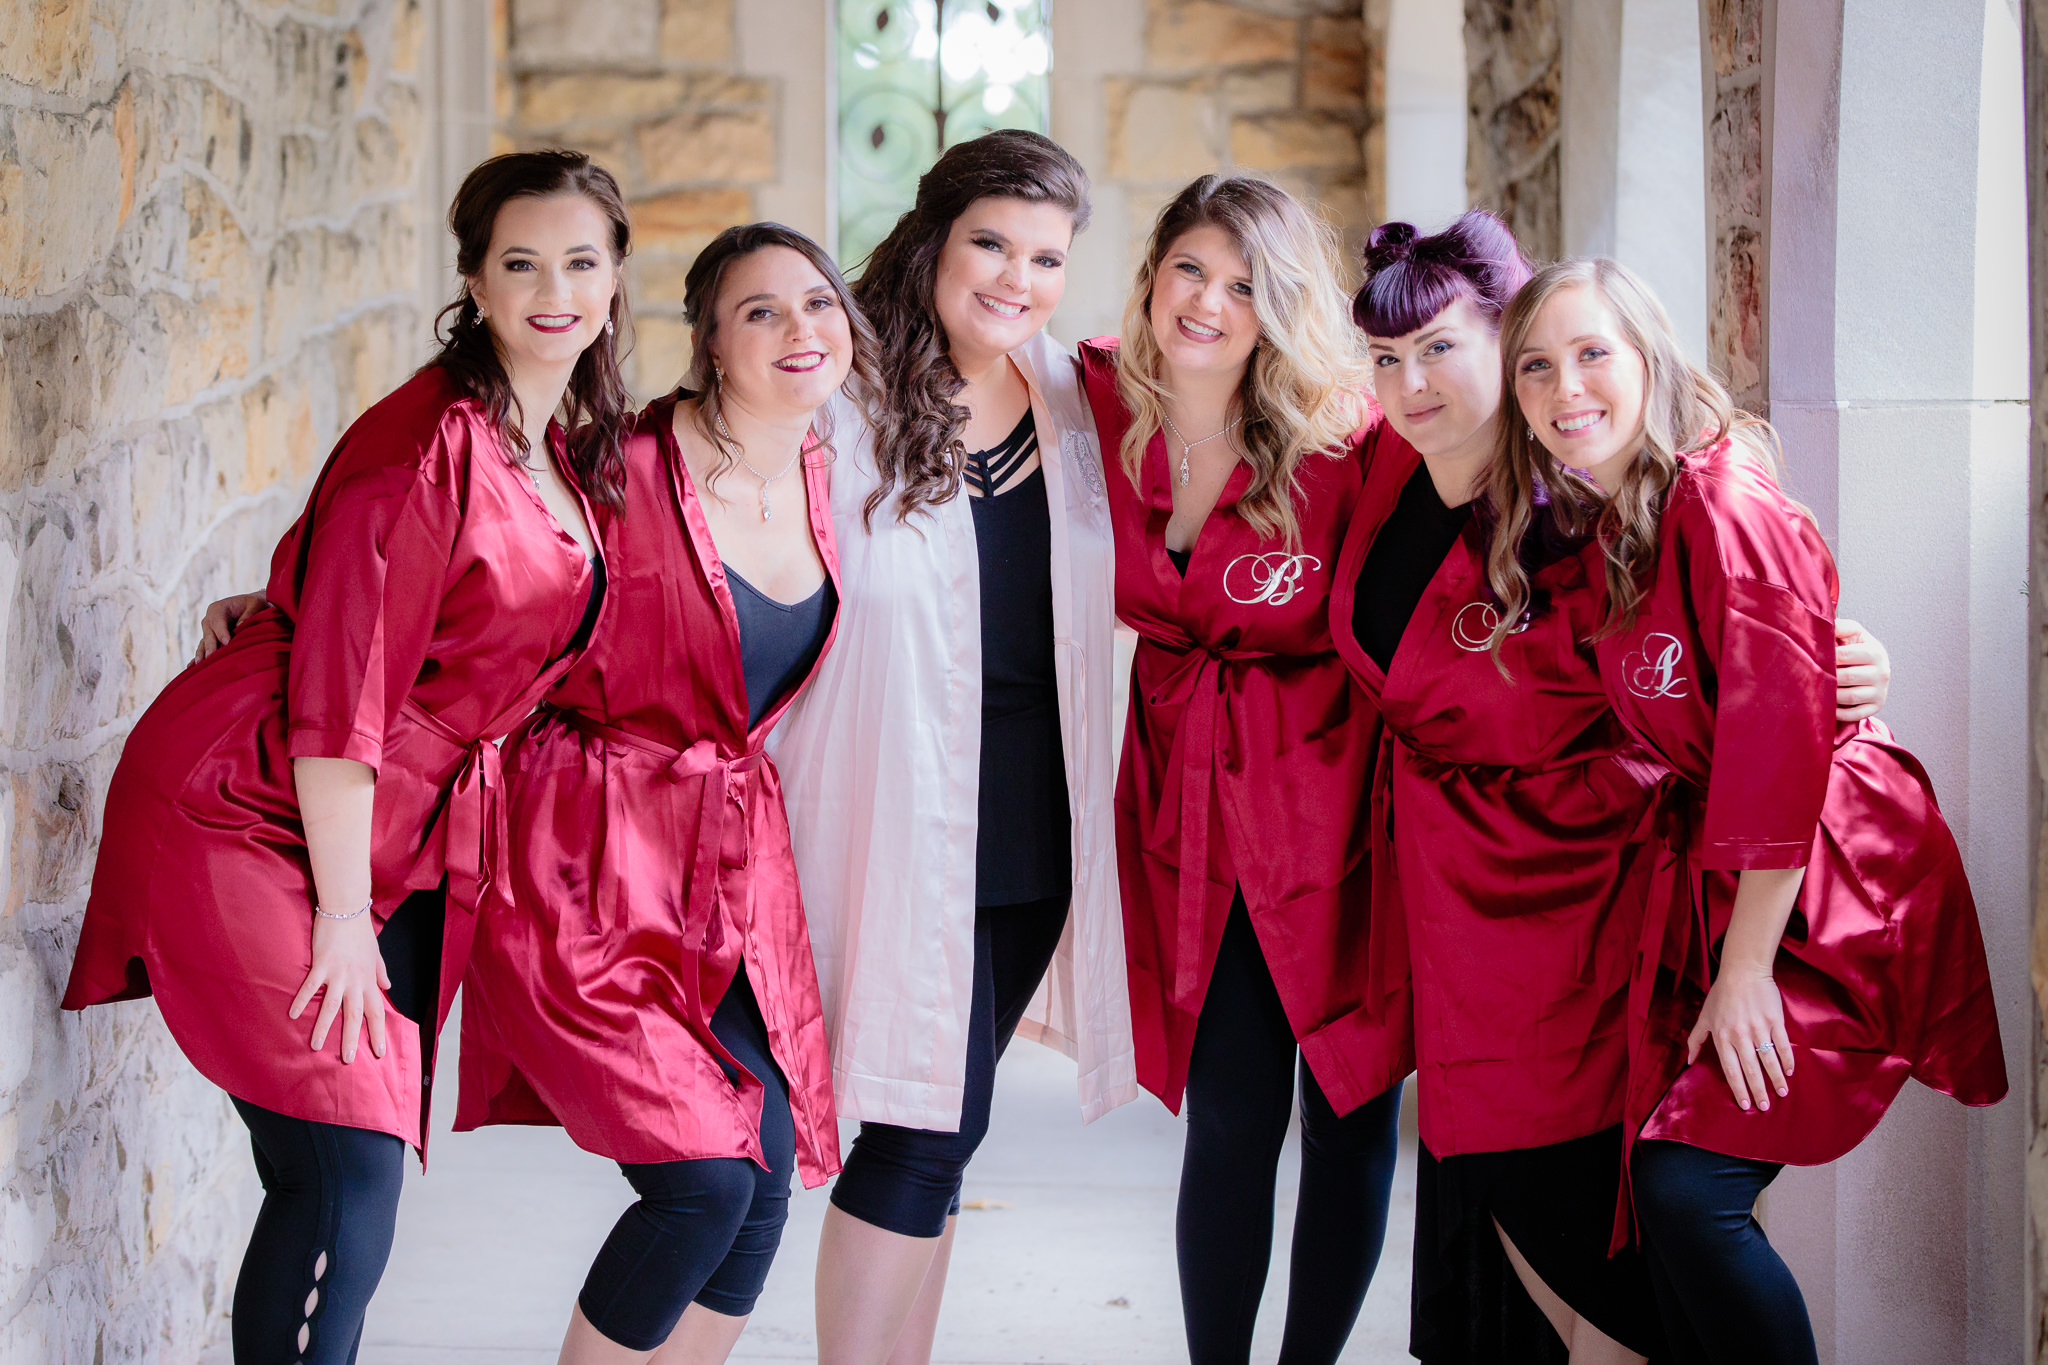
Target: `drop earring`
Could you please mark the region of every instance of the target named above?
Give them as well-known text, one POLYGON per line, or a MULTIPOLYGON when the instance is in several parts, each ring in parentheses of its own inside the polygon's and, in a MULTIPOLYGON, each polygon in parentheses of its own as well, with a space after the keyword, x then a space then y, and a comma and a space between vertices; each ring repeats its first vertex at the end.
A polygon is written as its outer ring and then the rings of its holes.
POLYGON ((615 324, 615 320, 608 318, 604 330, 607 337, 614 336, 616 331, 615 324))

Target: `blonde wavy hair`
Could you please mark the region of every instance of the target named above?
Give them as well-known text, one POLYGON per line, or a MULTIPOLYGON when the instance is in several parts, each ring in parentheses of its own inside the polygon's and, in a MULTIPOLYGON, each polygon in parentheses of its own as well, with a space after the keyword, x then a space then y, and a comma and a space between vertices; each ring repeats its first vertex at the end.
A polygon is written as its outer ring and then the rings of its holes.
POLYGON ((1136 483, 1145 446, 1162 425, 1170 395, 1164 384, 1162 356, 1149 322, 1153 290, 1163 260, 1185 232, 1210 224, 1226 233, 1248 261, 1254 310, 1261 332, 1238 389, 1239 438, 1253 477, 1235 509, 1260 535, 1298 544, 1297 475, 1302 460, 1315 451, 1341 457, 1343 441, 1368 418, 1365 339, 1350 320, 1348 296, 1341 282, 1336 233, 1278 185, 1251 176, 1209 174, 1190 183, 1159 213, 1127 303, 1115 365, 1119 395, 1131 417, 1120 451, 1123 470, 1136 483))
POLYGON ((1767 421, 1739 409, 1720 381, 1685 358, 1664 308, 1642 279, 1617 262, 1602 258, 1559 262, 1538 270, 1505 310, 1500 334, 1503 371, 1500 445, 1488 475, 1486 494, 1497 519, 1488 553, 1486 576, 1501 609, 1489 645, 1495 656, 1531 601, 1530 573, 1520 551, 1527 533, 1545 511, 1569 540, 1597 539, 1603 550, 1609 602, 1598 634, 1606 636, 1632 628, 1656 562, 1660 515, 1682 452, 1705 449, 1730 437, 1776 476, 1778 437, 1767 421), (1545 303, 1566 289, 1591 287, 1614 313, 1625 340, 1645 361, 1646 378, 1640 446, 1612 497, 1584 474, 1561 463, 1537 439, 1515 391, 1517 357, 1545 303), (1540 489, 1547 499, 1547 509, 1536 501, 1540 489))

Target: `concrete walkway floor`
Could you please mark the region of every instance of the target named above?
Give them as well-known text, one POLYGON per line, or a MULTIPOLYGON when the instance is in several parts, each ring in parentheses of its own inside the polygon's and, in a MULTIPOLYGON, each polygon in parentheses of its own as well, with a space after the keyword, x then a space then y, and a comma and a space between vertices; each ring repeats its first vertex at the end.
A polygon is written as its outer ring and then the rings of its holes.
MULTIPOLYGON (((1070 1061, 1035 1044, 1018 1043, 1000 1066, 991 1133, 971 1168, 934 1360, 948 1363, 1125 1362, 1162 1365, 1186 1359, 1174 1265, 1172 1224, 1184 1126, 1148 1095, 1085 1128, 1079 1120, 1070 1061)), ((572 1299, 599 1244, 632 1195, 615 1165, 576 1149, 558 1129, 497 1129, 455 1136, 444 1131, 455 1104, 452 1089, 442 1096, 430 1176, 408 1173, 395 1251, 366 1328, 360 1365, 553 1365, 572 1299)), ((734 1355, 736 1361, 814 1361, 812 1290, 817 1236, 827 1201, 821 1189, 797 1192, 782 1247, 762 1299, 734 1355)), ((1411 1117, 1408 1123, 1383 1262, 1344 1362, 1405 1362, 1414 1144, 1411 1117)), ((1295 1202, 1299 1147, 1291 1136, 1280 1173, 1275 1263, 1265 1292, 1254 1359, 1271 1362, 1278 1352, 1287 1274, 1285 1251, 1295 1202)))

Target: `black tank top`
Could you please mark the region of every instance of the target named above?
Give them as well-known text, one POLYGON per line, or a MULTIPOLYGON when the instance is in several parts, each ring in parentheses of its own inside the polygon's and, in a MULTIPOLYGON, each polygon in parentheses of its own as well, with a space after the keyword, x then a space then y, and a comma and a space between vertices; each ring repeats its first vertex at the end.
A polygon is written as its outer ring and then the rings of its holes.
POLYGON ((998 446, 970 454, 964 475, 983 495, 971 498, 979 569, 983 685, 976 881, 977 905, 1010 905, 1059 897, 1071 893, 1071 824, 1054 658, 1049 501, 1042 468, 999 493, 993 492, 1039 448, 1030 411, 998 446))
POLYGON ((1403 634, 1426 589, 1471 518, 1471 502, 1452 509, 1444 506, 1426 464, 1419 463, 1366 555, 1357 581, 1352 626, 1359 645, 1384 670, 1389 669, 1403 634))
POLYGON ((815 664, 830 633, 837 606, 836 592, 829 575, 814 593, 799 603, 784 604, 758 591, 728 564, 725 569, 737 614, 743 672, 747 690, 750 730, 786 695, 803 682, 815 664))

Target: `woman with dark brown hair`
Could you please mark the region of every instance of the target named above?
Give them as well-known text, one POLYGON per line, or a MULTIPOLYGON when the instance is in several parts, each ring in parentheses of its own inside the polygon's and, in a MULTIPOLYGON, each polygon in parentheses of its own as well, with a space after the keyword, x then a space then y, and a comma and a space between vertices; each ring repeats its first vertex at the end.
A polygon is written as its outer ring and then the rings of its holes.
POLYGON ((561 1359, 569 1365, 662 1358, 721 1361, 742 1331, 780 1241, 793 1169, 815 1186, 839 1167, 824 1026, 777 771, 761 742, 828 650, 838 614, 837 561, 828 490, 836 432, 818 409, 836 393, 865 404, 875 385, 875 340, 828 255, 806 236, 774 223, 729 228, 698 254, 685 283, 694 358, 683 388, 651 405, 624 447, 629 514, 597 517, 617 600, 582 658, 506 747, 512 818, 511 902, 486 911, 465 985, 459 1130, 490 1123, 560 1123, 582 1148, 617 1161, 638 1195, 598 1253, 574 1308, 561 1359))
POLYGON ((227 1091, 250 1130, 265 1197, 234 1294, 233 1335, 237 1362, 349 1363, 391 1244, 405 1145, 423 1146, 434 1040, 464 969, 477 912, 498 899, 505 824, 497 743, 576 660, 603 600, 591 507, 620 503, 625 402, 613 342, 626 305, 618 280, 630 233, 613 177, 576 152, 498 156, 470 172, 450 210, 464 289, 438 356, 348 429, 274 555, 267 599, 226 644, 172 683, 137 722, 109 788, 100 855, 65 1007, 156 995, 167 1026, 196 1067, 227 1091))
POLYGON ((950 148, 920 182, 915 204, 868 261, 856 292, 883 341, 887 405, 872 428, 838 403, 848 433, 830 488, 845 593, 839 642, 775 738, 821 982, 840 1114, 863 1120, 824 1220, 816 1289, 821 1361, 909 1365, 929 1359, 963 1171, 987 1128, 995 1064, 1051 964, 1049 1016, 1023 1028, 1077 1057, 1083 1115, 1090 1119, 1135 1096, 1109 808, 1113 768, 1111 544, 1101 461, 1072 356, 1042 332, 1064 289, 1066 253, 1088 214, 1087 176, 1063 149, 1037 134, 1005 129, 950 148))

